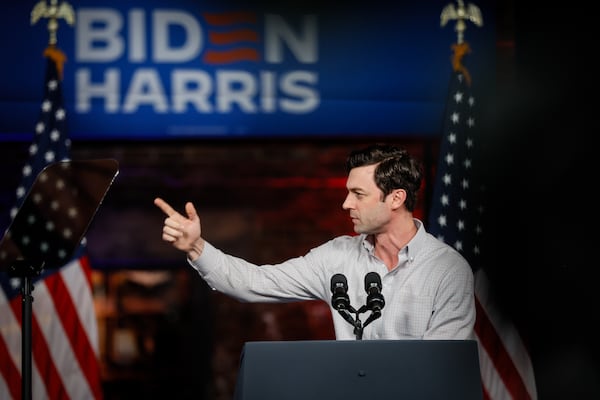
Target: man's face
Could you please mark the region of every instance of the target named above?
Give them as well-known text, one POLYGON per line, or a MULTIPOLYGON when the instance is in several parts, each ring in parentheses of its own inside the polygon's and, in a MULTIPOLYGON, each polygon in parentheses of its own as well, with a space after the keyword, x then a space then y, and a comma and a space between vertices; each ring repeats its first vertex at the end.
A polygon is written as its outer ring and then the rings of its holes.
POLYGON ((352 169, 349 173, 346 185, 348 192, 345 200, 342 205, 343 209, 349 211, 350 217, 354 226, 354 231, 357 233, 375 234, 384 231, 390 219, 391 210, 388 199, 382 202, 382 192, 376 185, 374 179, 374 172, 377 165, 370 165, 352 169))

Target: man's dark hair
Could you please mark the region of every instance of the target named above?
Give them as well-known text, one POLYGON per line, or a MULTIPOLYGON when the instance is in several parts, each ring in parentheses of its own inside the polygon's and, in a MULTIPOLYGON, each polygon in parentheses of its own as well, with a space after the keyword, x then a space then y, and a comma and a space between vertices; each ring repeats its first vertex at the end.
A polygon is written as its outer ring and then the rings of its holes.
POLYGON ((371 165, 378 164, 374 172, 374 179, 377 186, 383 193, 382 200, 395 189, 404 189, 407 195, 405 202, 406 208, 412 212, 416 205, 418 193, 421 185, 422 175, 421 165, 405 150, 395 146, 383 144, 376 144, 365 148, 352 151, 347 159, 346 166, 347 172, 354 168, 371 165))

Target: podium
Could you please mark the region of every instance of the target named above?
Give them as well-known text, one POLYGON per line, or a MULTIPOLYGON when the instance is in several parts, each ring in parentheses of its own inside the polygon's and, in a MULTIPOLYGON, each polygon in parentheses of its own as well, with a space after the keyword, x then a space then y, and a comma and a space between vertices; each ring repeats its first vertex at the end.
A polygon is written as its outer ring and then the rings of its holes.
POLYGON ((11 224, 0 241, 0 271, 7 272, 10 276, 20 278, 21 282, 22 306, 22 367, 22 400, 32 399, 31 375, 32 371, 32 325, 33 279, 44 270, 56 269, 64 265, 73 258, 93 218, 118 172, 118 164, 116 160, 108 159, 64 161, 48 164, 36 177, 11 224))
POLYGON ((473 340, 396 340, 330 341, 297 341, 247 342, 243 348, 234 396, 234 400, 362 400, 366 399, 387 400, 397 399, 420 400, 479 400, 483 398, 477 343, 473 340))

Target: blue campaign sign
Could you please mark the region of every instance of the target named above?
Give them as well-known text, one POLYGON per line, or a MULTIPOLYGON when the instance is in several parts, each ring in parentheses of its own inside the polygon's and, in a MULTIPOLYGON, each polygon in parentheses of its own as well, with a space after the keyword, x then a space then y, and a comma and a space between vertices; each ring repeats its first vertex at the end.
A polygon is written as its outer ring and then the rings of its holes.
MULTIPOLYGON (((115 1, 83 0, 71 3, 76 18, 73 27, 59 17, 58 46, 66 55, 63 85, 70 134, 73 139, 149 139, 271 136, 402 135, 422 136, 439 135, 451 69, 451 45, 456 41, 455 20, 440 27, 440 12, 450 1, 395 2, 292 2, 223 0, 115 1)), ((45 63, 42 53, 48 42, 48 19, 42 18, 32 26, 29 18, 35 3, 13 2, 0 28, 5 56, 0 68, 0 139, 30 137, 39 112, 45 63)), ((477 3, 485 24, 480 28, 468 22, 465 37, 473 50, 466 62, 480 88, 488 87, 495 76, 494 2, 477 3)))

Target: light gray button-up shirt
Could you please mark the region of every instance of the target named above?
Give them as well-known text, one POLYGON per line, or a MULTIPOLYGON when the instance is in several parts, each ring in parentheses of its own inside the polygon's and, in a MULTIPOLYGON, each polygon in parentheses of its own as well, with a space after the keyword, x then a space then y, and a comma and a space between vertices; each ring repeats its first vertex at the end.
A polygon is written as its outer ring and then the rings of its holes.
MULTIPOLYGON (((242 259, 224 253, 207 242, 200 257, 189 262, 212 288, 245 302, 283 302, 320 299, 328 303, 332 311, 335 333, 338 340, 355 340, 354 326, 344 319, 331 305, 331 276, 340 273, 347 277, 350 305, 357 310, 366 303, 367 294, 365 290, 364 277, 370 271, 376 271, 382 278, 382 294, 386 302, 380 317, 364 328, 362 339, 456 339, 474 339, 475 308, 473 272, 465 259, 455 250, 426 232, 421 221, 414 219, 418 228, 417 233, 399 253, 398 265, 390 271, 382 261, 374 255, 374 248, 365 235, 337 237, 311 250, 303 256, 287 260, 279 264, 258 266, 242 259)), ((370 310, 359 316, 362 323, 369 317, 370 310)))

